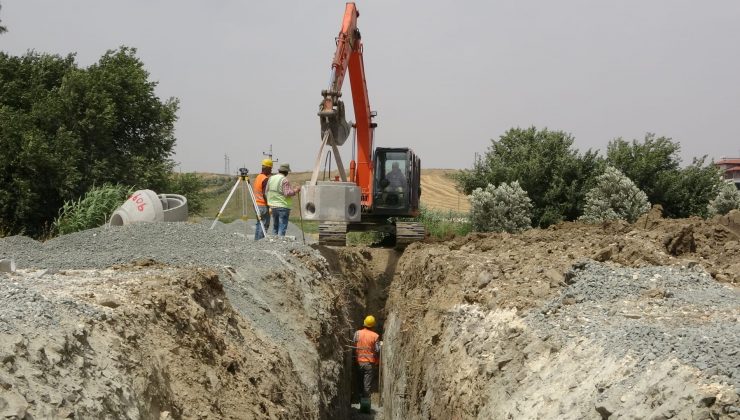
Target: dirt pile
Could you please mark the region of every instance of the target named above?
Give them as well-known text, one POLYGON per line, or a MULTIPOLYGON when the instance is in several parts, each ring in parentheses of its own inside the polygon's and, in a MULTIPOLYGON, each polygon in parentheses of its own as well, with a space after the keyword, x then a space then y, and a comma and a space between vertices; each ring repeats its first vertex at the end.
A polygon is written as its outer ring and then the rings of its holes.
POLYGON ((516 234, 476 234, 442 243, 412 244, 402 256, 393 250, 311 248, 292 242, 252 242, 241 223, 211 231, 201 225, 162 223, 85 231, 41 243, 22 237, 0 238, 0 258, 13 257, 20 271, 0 274, 0 413, 6 417, 33 418, 362 418, 350 409, 352 381, 350 338, 366 313, 373 313, 384 336, 382 395, 380 418, 672 418, 735 418, 740 416, 738 349, 740 345, 740 240, 736 215, 714 220, 662 220, 657 209, 633 225, 617 222, 597 226, 572 223, 516 234))
POLYGON ((738 349, 740 345, 740 294, 735 284, 740 278, 738 236, 724 225, 700 220, 664 220, 656 218, 632 225, 617 222, 596 226, 568 223, 545 230, 531 230, 518 235, 498 234, 472 235, 443 244, 410 246, 403 256, 389 294, 388 317, 385 327, 383 402, 386 418, 613 418, 622 416, 640 418, 733 418, 740 415, 738 349))
POLYGON ((233 418, 242 417, 295 418, 312 409, 309 394, 302 386, 284 349, 273 344, 232 309, 216 274, 208 271, 187 271, 163 267, 126 266, 102 271, 65 271, 54 274, 29 272, 10 275, 1 282, 6 317, 0 323, 3 367, 1 400, 5 402, 2 415, 23 418, 233 418))

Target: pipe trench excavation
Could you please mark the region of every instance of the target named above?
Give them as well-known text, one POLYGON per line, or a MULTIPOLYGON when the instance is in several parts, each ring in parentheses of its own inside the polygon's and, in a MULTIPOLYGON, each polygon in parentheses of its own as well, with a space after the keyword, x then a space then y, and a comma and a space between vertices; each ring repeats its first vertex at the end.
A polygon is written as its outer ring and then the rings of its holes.
POLYGON ((41 243, 19 236, 0 239, 0 257, 14 262, 0 274, 1 413, 14 418, 251 418, 368 419, 681 417, 686 418, 736 418, 739 409, 737 350, 740 346, 740 297, 737 287, 738 236, 730 225, 694 220, 661 220, 649 228, 617 222, 601 226, 570 223, 545 230, 534 229, 520 234, 473 234, 443 242, 416 243, 401 251, 380 248, 306 246, 298 242, 245 241, 242 220, 209 231, 207 224, 157 223, 94 229, 63 236, 41 243), (372 389, 369 413, 361 412, 352 336, 368 313, 374 315, 382 341, 381 362, 372 389))

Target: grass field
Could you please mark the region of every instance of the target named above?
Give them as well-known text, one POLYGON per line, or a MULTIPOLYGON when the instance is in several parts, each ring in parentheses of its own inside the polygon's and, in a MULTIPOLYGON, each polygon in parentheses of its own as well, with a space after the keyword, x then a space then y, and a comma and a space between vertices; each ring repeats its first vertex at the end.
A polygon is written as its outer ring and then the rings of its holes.
MULTIPOLYGON (((470 207, 467 197, 463 194, 457 191, 454 180, 449 176, 458 171, 446 169, 424 169, 421 176, 422 194, 421 198, 422 206, 435 211, 465 213, 469 212, 470 207)), ((205 206, 205 212, 199 217, 213 218, 223 204, 231 188, 236 183, 236 178, 215 174, 202 174, 204 179, 208 185, 206 189, 207 195, 205 206)), ((245 206, 243 201, 245 186, 243 182, 230 201, 221 218, 224 222, 229 222, 241 217, 245 206)), ((292 183, 302 184, 310 179, 311 172, 299 172, 290 174, 289 179, 292 183)), ((255 221, 255 213, 251 201, 246 202, 247 218, 255 221)), ((294 199, 291 214, 291 220, 298 222, 298 200, 294 199)), ((314 223, 306 223, 304 229, 308 232, 318 230, 314 223)), ((251 175, 249 182, 253 182, 255 175, 251 175)))

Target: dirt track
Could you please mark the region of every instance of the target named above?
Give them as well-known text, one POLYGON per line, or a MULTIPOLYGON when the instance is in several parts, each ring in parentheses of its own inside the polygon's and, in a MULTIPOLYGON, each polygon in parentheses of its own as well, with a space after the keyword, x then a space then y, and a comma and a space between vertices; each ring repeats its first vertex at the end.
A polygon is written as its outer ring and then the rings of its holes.
POLYGON ((378 249, 313 249, 293 243, 253 243, 240 232, 210 231, 198 225, 164 224, 88 231, 40 244, 25 238, 0 238, 0 256, 15 257, 20 271, 0 275, 0 414, 12 418, 223 418, 612 418, 739 418, 737 349, 740 345, 740 259, 740 217, 717 221, 644 219, 633 225, 614 223, 598 226, 570 224, 518 234, 476 234, 446 242, 411 245, 404 254, 378 249), (351 407, 351 369, 349 338, 366 313, 374 313, 384 334, 382 412, 360 417, 351 407))

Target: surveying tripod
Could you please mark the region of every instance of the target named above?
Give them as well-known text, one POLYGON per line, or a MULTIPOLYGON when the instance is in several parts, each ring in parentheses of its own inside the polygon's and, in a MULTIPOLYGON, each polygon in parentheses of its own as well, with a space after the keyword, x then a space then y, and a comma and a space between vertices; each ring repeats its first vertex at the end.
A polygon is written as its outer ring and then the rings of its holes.
POLYGON ((243 196, 243 205, 242 209, 243 213, 241 217, 245 218, 247 211, 246 209, 247 193, 252 201, 257 218, 264 237, 267 237, 267 235, 255 197, 248 176, 248 168, 239 168, 239 174, 237 180, 219 211, 215 217, 210 229, 214 228, 219 218, 222 214, 241 182, 244 182, 246 187, 243 196))

